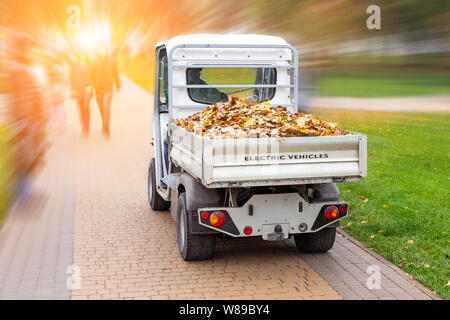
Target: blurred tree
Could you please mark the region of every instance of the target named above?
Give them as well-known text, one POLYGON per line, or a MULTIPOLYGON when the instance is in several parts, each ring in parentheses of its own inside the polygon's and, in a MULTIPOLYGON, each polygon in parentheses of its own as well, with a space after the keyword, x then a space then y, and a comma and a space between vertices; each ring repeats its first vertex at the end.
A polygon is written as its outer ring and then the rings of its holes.
POLYGON ((68 36, 65 26, 68 15, 65 11, 70 4, 80 5, 84 22, 100 18, 109 20, 112 25, 113 41, 124 53, 143 56, 153 53, 153 48, 157 41, 165 40, 178 34, 202 32, 213 33, 262 33, 279 35, 298 47, 303 61, 328 61, 330 57, 350 53, 373 55, 399 54, 398 48, 402 49, 404 55, 420 51, 448 52, 450 1, 446 0, 329 0, 325 1, 309 0, 182 0, 145 0, 24 0, 22 1, 8 1, 0 11, 0 25, 9 28, 18 28, 27 32, 37 39, 49 41, 49 32, 58 31, 68 36), (367 6, 377 4, 381 9, 381 30, 368 30, 366 26, 367 6))

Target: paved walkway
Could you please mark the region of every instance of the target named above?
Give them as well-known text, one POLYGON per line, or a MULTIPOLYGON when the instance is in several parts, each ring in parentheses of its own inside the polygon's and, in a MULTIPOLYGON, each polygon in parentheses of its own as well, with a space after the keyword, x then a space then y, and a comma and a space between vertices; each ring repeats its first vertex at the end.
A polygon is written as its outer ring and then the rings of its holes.
POLYGON ((180 258, 176 244, 175 224, 167 212, 155 212, 148 208, 146 178, 150 156, 151 97, 128 80, 123 78, 123 91, 114 97, 112 113, 112 140, 106 140, 101 136, 98 112, 93 105, 93 127, 90 139, 78 138, 77 114, 72 103, 68 104, 69 116, 72 120, 67 133, 58 137, 49 155, 48 167, 37 180, 38 188, 47 195, 41 210, 32 205, 26 214, 12 213, 0 234, 0 298, 69 298, 67 287, 63 288, 68 276, 67 267, 72 264, 80 269, 80 288, 72 290, 69 296, 73 299, 431 299, 431 293, 407 277, 396 267, 343 236, 338 237, 336 245, 328 253, 317 255, 302 254, 292 247, 292 241, 280 242, 266 242, 259 239, 237 239, 219 240, 216 257, 210 261, 186 262, 180 258), (381 271, 381 289, 367 290, 367 266, 378 265, 381 271), (43 276, 46 270, 54 276, 43 276), (28 277, 33 278, 30 285, 28 277))
POLYGON ((352 300, 394 300, 398 299, 405 300, 412 300, 416 299, 425 300, 436 299, 432 292, 410 277, 406 276, 403 271, 387 260, 366 247, 338 228, 338 233, 335 244, 329 252, 321 254, 307 254, 296 251, 293 240, 286 241, 287 245, 297 252, 297 255, 302 259, 320 275, 328 284, 334 288, 343 299, 352 300), (367 281, 377 267, 380 272, 380 288, 369 289, 367 285, 367 281))
POLYGON ((28 201, 19 207, 15 207, 10 213, 0 232, 0 299, 67 299, 71 296, 66 284, 69 275, 65 272, 72 263, 72 251, 73 215, 75 207, 75 200, 74 177, 75 172, 74 149, 76 136, 75 131, 68 129, 64 135, 52 137, 54 142, 45 159, 45 166, 35 180, 31 197, 28 201))
POLYGON ((443 95, 441 96, 428 96, 406 97, 384 97, 368 98, 346 97, 311 97, 308 101, 309 105, 312 107, 339 108, 378 111, 405 112, 450 112, 450 95, 443 95))

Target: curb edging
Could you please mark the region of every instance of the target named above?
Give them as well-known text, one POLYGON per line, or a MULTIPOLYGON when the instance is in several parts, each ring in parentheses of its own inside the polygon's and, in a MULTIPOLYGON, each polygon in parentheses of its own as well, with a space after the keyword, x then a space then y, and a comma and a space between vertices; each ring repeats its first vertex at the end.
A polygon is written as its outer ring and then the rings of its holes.
POLYGON ((339 228, 337 228, 337 233, 357 246, 378 260, 390 267, 394 271, 420 290, 425 294, 434 300, 443 300, 435 294, 428 288, 419 282, 411 275, 407 274, 403 271, 396 265, 379 254, 371 248, 369 248, 346 232, 339 228))

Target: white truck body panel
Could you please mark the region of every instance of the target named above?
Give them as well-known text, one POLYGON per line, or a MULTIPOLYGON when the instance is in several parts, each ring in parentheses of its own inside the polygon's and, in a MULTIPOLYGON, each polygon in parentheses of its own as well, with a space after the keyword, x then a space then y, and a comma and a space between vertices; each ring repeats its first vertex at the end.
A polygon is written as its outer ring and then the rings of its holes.
POLYGON ((191 34, 189 35, 184 35, 176 36, 166 41, 158 42, 155 48, 165 45, 169 52, 173 48, 180 45, 201 44, 207 45, 228 44, 230 43, 238 45, 240 44, 244 45, 251 44, 257 45, 261 44, 274 45, 284 45, 288 43, 282 38, 277 36, 264 35, 260 34, 191 34))
POLYGON ((274 138, 218 139, 208 139, 192 133, 171 123, 169 124, 170 136, 170 157, 172 161, 198 179, 207 187, 211 188, 306 184, 319 183, 327 183, 341 181, 358 181, 367 174, 367 136, 355 132, 344 136, 299 137, 289 137, 281 141, 274 138))

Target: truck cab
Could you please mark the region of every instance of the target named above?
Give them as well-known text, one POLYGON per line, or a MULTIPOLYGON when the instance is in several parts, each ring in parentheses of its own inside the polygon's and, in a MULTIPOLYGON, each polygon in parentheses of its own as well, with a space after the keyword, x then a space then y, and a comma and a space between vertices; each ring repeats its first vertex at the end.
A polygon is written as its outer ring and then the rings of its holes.
POLYGON ((155 210, 169 210, 177 225, 177 240, 182 258, 186 260, 210 259, 214 254, 216 237, 261 237, 268 241, 284 240, 293 236, 299 249, 310 252, 325 252, 333 246, 337 224, 348 213, 348 204, 340 201, 336 181, 359 181, 366 173, 366 137, 356 133, 340 137, 311 137, 289 138, 282 142, 271 139, 234 139, 235 141, 215 141, 185 132, 173 124, 172 120, 184 118, 219 102, 225 102, 235 96, 251 102, 262 102, 284 107, 291 112, 298 112, 298 57, 295 49, 280 37, 261 35, 222 35, 199 34, 175 37, 156 46, 156 72, 153 129, 154 158, 150 161, 148 179, 148 195, 151 208, 155 210))

